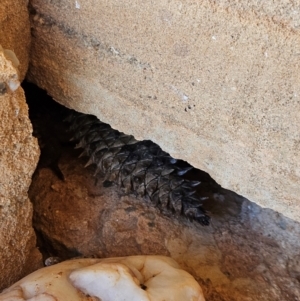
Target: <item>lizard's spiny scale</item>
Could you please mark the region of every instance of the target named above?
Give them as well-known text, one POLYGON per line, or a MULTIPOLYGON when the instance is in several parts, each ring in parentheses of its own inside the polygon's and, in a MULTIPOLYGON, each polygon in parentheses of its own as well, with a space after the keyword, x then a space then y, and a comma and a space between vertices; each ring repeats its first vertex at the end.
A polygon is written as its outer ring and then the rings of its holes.
POLYGON ((113 129, 108 125, 98 120, 95 116, 82 114, 74 112, 67 119, 70 123, 70 131, 74 131, 73 140, 78 142, 77 148, 83 148, 83 152, 80 156, 87 155, 89 158, 87 165, 96 164, 96 173, 101 172, 105 175, 105 180, 114 182, 124 188, 126 193, 132 192, 141 196, 148 196, 153 204, 159 208, 169 210, 178 215, 183 215, 191 220, 195 220, 203 225, 209 224, 209 219, 202 207, 202 202, 205 198, 197 195, 195 188, 201 182, 187 180, 182 177, 193 168, 185 164, 177 164, 178 161, 165 152, 157 145, 148 140, 146 141, 138 141, 132 136, 124 134, 113 129))

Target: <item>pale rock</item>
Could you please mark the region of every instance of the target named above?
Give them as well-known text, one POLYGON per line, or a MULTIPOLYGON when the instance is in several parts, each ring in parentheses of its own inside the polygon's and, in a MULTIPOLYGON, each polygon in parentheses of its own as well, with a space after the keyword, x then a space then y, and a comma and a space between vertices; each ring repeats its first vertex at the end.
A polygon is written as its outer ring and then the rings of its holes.
POLYGON ((0 301, 43 301, 69 301, 91 300, 112 301, 118 300, 127 301, 205 301, 200 287, 193 277, 185 271, 181 269, 173 259, 162 256, 130 256, 128 257, 102 259, 76 259, 60 263, 49 267, 43 268, 27 276, 0 294, 0 301))
POLYGON ((93 266, 93 270, 89 267, 77 270, 71 273, 70 278, 74 285, 86 294, 99 297, 102 301, 117 300, 147 301, 150 301, 145 291, 139 287, 140 282, 128 266, 118 263, 100 263, 93 266))

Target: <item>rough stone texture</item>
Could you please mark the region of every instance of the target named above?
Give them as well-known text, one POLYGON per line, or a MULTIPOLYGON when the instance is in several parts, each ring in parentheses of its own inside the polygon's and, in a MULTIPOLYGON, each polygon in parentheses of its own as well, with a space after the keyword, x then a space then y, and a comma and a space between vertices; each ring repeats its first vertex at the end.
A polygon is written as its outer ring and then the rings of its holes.
POLYGON ((235 191, 262 206, 272 208, 300 222, 300 166, 300 136, 299 131, 300 109, 300 67, 299 60, 300 38, 299 33, 300 7, 298 1, 256 1, 252 0, 234 1, 197 1, 158 0, 150 1, 133 0, 125 1, 66 0, 62 1, 44 0, 31 0, 33 40, 29 79, 45 89, 59 102, 80 111, 97 115, 99 119, 128 134, 132 134, 138 139, 151 139, 174 157, 181 158, 207 172, 224 187, 235 191))
POLYGON ((4 48, 14 51, 16 55, 20 62, 20 66, 18 68, 20 76, 20 80, 23 80, 27 71, 28 67, 30 44, 30 25, 29 21, 27 5, 28 5, 28 0, 1 0, 0 19, 0 44, 4 48))
POLYGON ((300 300, 299 242, 300 224, 285 217, 269 209, 264 209, 233 193, 222 189, 210 198, 212 217, 212 226, 204 227, 173 216, 164 216, 148 202, 142 199, 124 195, 115 187, 103 188, 99 179, 97 186, 93 177, 94 168, 83 169, 85 160, 77 160, 78 153, 65 147, 59 165, 66 179, 62 182, 49 168, 39 168, 35 174, 29 194, 34 204, 34 225, 43 237, 41 241, 46 251, 46 256, 58 256, 64 259, 80 255, 88 256, 105 257, 147 254, 169 255, 195 277, 204 290, 206 301, 265 301, 300 300))
POLYGON ((0 15, 0 44, 5 48, 13 50, 20 61, 20 68, 18 72, 10 61, 0 49, 0 167, 0 283, 0 290, 16 281, 21 277, 37 268, 41 261, 41 256, 35 245, 35 236, 32 226, 32 206, 28 198, 27 192, 31 181, 32 174, 36 166, 39 155, 39 151, 36 139, 32 137, 32 127, 28 118, 28 110, 23 91, 20 87, 14 92, 10 91, 8 84, 11 80, 15 82, 24 78, 28 63, 28 47, 30 39, 28 11, 26 14, 26 7, 27 1, 9 1, 3 0, 1 4, 0 15))

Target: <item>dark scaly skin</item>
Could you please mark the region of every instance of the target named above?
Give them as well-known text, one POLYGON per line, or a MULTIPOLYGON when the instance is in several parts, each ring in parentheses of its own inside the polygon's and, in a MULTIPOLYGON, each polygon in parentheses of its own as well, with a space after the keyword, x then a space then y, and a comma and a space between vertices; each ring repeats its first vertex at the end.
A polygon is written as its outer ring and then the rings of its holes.
POLYGON ((96 166, 95 176, 100 172, 105 175, 105 183, 115 183, 124 189, 126 193, 133 193, 139 196, 148 197, 154 205, 163 210, 167 209, 177 215, 182 215, 203 225, 209 225, 210 218, 209 218, 202 206, 204 198, 196 194, 196 188, 201 182, 188 180, 182 177, 188 171, 193 168, 187 164, 183 167, 176 163, 178 161, 165 152, 157 145, 150 141, 136 141, 133 136, 126 135, 113 129, 108 125, 98 120, 95 116, 82 114, 74 111, 65 119, 70 124, 69 129, 73 136, 73 140, 77 143, 77 148, 82 148, 84 152, 80 155, 90 157, 86 165, 95 164, 96 166))

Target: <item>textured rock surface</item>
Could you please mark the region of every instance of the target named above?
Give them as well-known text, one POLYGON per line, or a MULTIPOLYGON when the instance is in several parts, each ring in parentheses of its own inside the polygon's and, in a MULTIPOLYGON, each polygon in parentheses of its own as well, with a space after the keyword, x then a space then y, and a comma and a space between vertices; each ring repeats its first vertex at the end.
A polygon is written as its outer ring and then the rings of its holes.
POLYGON ((0 167, 0 283, 0 290, 36 268, 39 264, 41 257, 35 246, 35 236, 32 226, 32 206, 28 198, 27 192, 31 181, 31 177, 37 163, 39 152, 36 139, 32 137, 32 127, 28 118, 28 110, 23 91, 20 87, 14 92, 10 91, 8 84, 12 81, 16 82, 24 78, 28 62, 28 47, 30 39, 28 14, 26 8, 27 1, 9 1, 3 0, 1 4, 0 15, 0 43, 4 48, 14 50, 20 62, 19 73, 0 49, 0 167))
POLYGON ((264 209, 230 192, 222 190, 212 196, 206 207, 210 209, 212 217, 211 226, 205 227, 171 216, 162 215, 160 211, 142 199, 124 195, 115 187, 103 188, 100 179, 97 186, 93 177, 94 168, 83 169, 85 160, 78 160, 77 155, 70 149, 65 148, 59 164, 66 181, 61 181, 49 168, 40 168, 35 175, 30 191, 30 197, 35 204, 34 225, 43 236, 43 245, 47 248, 46 256, 58 256, 64 259, 79 255, 104 257, 148 254, 169 255, 198 280, 204 290, 206 301, 252 301, 263 300, 267 301, 300 300, 299 246, 300 224, 289 219, 269 209, 264 209))
POLYGON ((236 192, 261 205, 271 208, 300 221, 299 183, 300 179, 300 142, 299 129, 300 110, 299 51, 300 43, 299 26, 300 12, 299 3, 292 1, 264 1, 260 3, 251 0, 235 1, 166 1, 121 1, 67 0, 61 1, 31 0, 33 35, 32 60, 29 79, 48 91, 58 101, 81 112, 97 114, 99 119, 128 134, 132 134, 138 139, 151 139, 174 157, 184 159, 196 167, 206 171, 221 185, 236 192))
POLYGON ((28 15, 28 10, 27 8, 28 0, 1 0, 0 19, 0 44, 3 48, 10 49, 15 52, 16 55, 20 62, 20 66, 18 67, 20 75, 20 79, 23 80, 25 75, 27 71, 29 58, 30 40, 30 25, 28 15))

